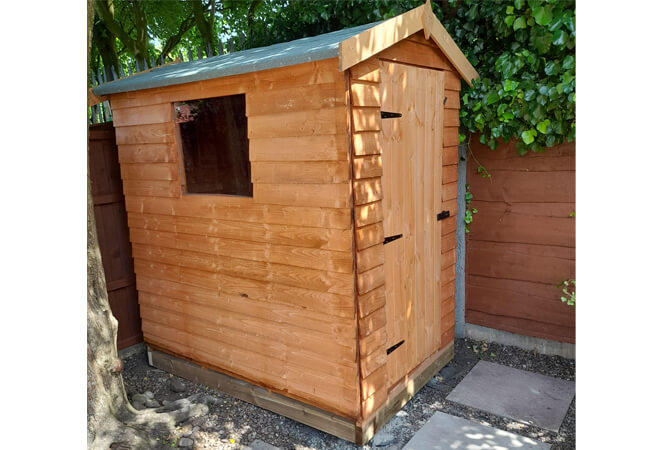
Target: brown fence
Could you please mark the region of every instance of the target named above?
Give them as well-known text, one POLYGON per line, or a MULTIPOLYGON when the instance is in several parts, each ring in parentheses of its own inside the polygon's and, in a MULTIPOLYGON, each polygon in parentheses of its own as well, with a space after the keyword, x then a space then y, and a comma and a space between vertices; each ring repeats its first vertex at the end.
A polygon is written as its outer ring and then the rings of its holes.
POLYGON ((514 144, 501 145, 494 151, 477 143, 474 137, 471 149, 475 159, 469 153, 467 178, 473 198, 471 206, 478 210, 467 236, 466 259, 466 322, 530 336, 571 343, 575 343, 575 309, 561 302, 561 289, 556 286, 565 279, 575 279, 575 142, 548 149, 543 153, 518 156, 514 144), (476 170, 481 163, 492 175, 491 179, 482 178, 476 170))
POLYGON ((111 309, 118 322, 118 337, 117 344, 119 349, 141 342, 142 338, 138 302, 127 220, 113 123, 89 125, 89 160, 92 192, 97 231, 111 309))

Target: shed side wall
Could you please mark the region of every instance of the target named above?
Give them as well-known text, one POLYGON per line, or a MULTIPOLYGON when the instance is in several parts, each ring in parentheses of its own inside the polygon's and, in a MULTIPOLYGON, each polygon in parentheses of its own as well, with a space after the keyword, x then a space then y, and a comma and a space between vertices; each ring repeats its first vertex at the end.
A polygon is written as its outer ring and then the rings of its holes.
POLYGON ((346 84, 335 59, 196 83, 115 95, 111 100, 118 144, 145 340, 155 346, 348 417, 357 417, 359 406, 357 339, 353 294, 351 193, 346 122, 346 84), (234 94, 246 93, 253 198, 182 194, 178 139, 175 135, 172 102, 234 94))
POLYGON ((449 210, 451 217, 441 221, 441 290, 440 351, 454 340, 454 299, 457 193, 457 157, 460 77, 433 42, 425 40, 421 31, 413 35, 374 57, 350 68, 352 109, 353 175, 357 271, 358 307, 360 342, 360 377, 363 420, 369 418, 387 402, 389 390, 387 368, 387 315, 385 309, 385 278, 382 245, 384 237, 382 206, 382 187, 380 182, 383 168, 380 141, 380 59, 442 70, 445 74, 444 94, 448 99, 444 106, 441 204, 444 210, 449 210))

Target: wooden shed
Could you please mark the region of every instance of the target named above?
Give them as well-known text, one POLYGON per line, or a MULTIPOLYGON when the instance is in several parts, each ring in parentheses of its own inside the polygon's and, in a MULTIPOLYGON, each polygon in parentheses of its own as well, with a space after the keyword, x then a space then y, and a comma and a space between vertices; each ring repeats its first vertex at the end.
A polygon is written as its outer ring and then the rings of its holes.
POLYGON ((226 391, 237 397, 351 441, 363 443, 453 356, 455 252, 459 92, 462 78, 469 83, 477 74, 434 15, 428 3, 392 19, 304 39, 194 61, 164 66, 94 88, 94 95, 110 100, 117 140, 144 336, 151 364, 226 391))

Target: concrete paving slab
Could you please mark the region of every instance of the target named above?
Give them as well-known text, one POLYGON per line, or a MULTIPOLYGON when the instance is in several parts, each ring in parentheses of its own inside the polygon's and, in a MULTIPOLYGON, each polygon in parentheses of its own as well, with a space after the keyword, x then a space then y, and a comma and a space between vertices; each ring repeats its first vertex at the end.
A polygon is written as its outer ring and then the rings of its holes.
POLYGON ((542 450, 550 449, 550 445, 512 433, 476 423, 463 418, 454 416, 437 411, 402 449, 405 450, 427 450, 432 449, 437 450, 453 449, 470 450, 497 450, 501 449, 542 450))
POLYGON ((448 400, 476 408, 497 415, 507 417, 553 431, 557 433, 575 395, 575 382, 563 380, 484 361, 480 361, 455 388, 447 397, 448 400))

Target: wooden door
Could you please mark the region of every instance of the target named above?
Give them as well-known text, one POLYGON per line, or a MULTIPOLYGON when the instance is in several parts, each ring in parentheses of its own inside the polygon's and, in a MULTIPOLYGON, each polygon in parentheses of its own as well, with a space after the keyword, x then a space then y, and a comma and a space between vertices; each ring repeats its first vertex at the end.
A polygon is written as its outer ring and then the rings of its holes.
POLYGON ((440 343, 440 230, 436 216, 440 210, 441 160, 443 126, 442 107, 444 79, 444 72, 404 64, 381 61, 381 111, 399 113, 402 117, 382 119, 381 139, 383 170, 382 174, 384 229, 386 240, 401 233, 401 237, 384 244, 388 347, 399 346, 388 354, 388 375, 392 386, 437 350, 440 343))

